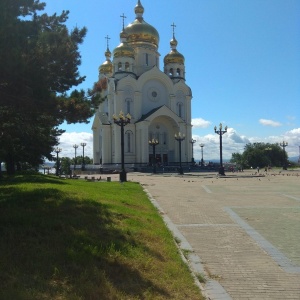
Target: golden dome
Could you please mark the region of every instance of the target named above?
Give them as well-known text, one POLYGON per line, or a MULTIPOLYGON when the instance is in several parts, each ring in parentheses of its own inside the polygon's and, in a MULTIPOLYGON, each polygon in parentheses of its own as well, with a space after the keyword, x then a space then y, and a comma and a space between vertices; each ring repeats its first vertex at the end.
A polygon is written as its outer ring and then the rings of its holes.
POLYGON ((128 36, 127 32, 124 30, 122 30, 121 34, 120 32, 121 44, 115 48, 113 52, 113 56, 114 58, 121 57, 126 57, 135 58, 135 54, 134 49, 127 44, 126 40, 128 36))
POLYGON ((133 48, 129 46, 125 43, 122 43, 118 46, 117 46, 113 52, 113 56, 114 58, 121 57, 128 57, 133 58, 135 57, 135 53, 133 48))
POLYGON ((173 34, 173 37, 171 41, 170 42, 171 50, 164 58, 164 64, 165 64, 173 63, 184 64, 185 60, 184 56, 180 53, 178 52, 176 48, 178 43, 176 39, 173 34))
POLYGON ((175 49, 175 50, 172 49, 164 58, 164 64, 174 63, 183 64, 184 64, 185 59, 184 56, 175 49))
POLYGON ((111 60, 110 61, 111 53, 110 51, 107 47, 106 53, 105 51, 106 61, 102 64, 101 64, 99 68, 99 72, 102 74, 107 74, 112 73, 113 67, 111 60))
POLYGON ((125 29, 128 35, 127 40, 128 43, 150 43, 158 47, 159 41, 159 35, 157 30, 152 26, 146 22, 144 21, 143 17, 144 9, 139 0, 138 3, 135 8, 136 18, 132 23, 128 25, 125 29))
POLYGON ((109 61, 105 61, 99 68, 100 73, 103 74, 108 74, 112 73, 113 67, 112 63, 109 61))

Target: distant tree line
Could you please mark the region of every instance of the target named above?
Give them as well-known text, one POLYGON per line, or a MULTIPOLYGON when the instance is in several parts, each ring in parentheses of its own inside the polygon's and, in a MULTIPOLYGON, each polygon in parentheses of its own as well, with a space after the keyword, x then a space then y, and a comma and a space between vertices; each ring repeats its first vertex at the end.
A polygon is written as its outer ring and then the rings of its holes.
POLYGON ((286 168, 289 164, 288 157, 287 153, 278 144, 262 143, 250 143, 245 146, 243 153, 233 153, 230 162, 235 163, 243 168, 249 168, 253 167, 254 168, 258 167, 261 168, 269 166, 272 167, 274 166, 286 168))
MULTIPOLYGON (((72 164, 74 167, 75 163, 75 158, 63 157, 59 159, 60 161, 59 160, 60 173, 63 174, 69 175, 70 174, 72 170, 71 168, 72 164)), ((82 166, 83 164, 83 157, 81 156, 77 156, 76 159, 76 166, 82 166)), ((93 159, 87 156, 85 156, 84 159, 84 164, 86 165, 93 164, 93 159)), ((57 166, 57 161, 55 164, 55 169, 57 166)))

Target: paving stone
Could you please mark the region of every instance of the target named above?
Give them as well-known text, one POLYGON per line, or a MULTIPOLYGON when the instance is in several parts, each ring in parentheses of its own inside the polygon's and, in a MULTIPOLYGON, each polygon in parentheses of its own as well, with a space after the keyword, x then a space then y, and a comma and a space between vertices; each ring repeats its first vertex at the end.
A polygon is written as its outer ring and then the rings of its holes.
POLYGON ((228 176, 218 178, 217 174, 194 173, 181 176, 174 174, 170 176, 128 173, 128 180, 140 182, 152 197, 181 237, 186 246, 191 248, 207 278, 211 279, 204 286, 210 299, 217 300, 234 299, 232 300, 247 299, 266 300, 287 299, 300 300, 300 170, 292 171, 274 172, 263 177, 251 176, 252 172, 235 173, 228 176))

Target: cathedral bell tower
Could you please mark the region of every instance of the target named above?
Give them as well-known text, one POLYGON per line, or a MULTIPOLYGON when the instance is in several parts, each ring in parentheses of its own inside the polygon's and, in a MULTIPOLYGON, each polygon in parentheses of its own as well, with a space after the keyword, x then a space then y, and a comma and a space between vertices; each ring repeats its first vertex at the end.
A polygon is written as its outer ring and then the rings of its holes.
POLYGON ((185 67, 184 63, 185 61, 184 56, 180 53, 178 52, 177 47, 178 43, 175 37, 175 30, 176 25, 174 23, 171 25, 173 28, 173 37, 170 42, 171 51, 164 57, 164 73, 168 75, 173 81, 176 80, 181 79, 185 80, 185 67))

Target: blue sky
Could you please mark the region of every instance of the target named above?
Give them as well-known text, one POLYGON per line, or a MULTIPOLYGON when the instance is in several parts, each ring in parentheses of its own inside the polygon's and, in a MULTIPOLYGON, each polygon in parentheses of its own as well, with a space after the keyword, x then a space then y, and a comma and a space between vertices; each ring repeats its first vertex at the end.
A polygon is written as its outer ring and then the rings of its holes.
MULTIPOLYGON (((279 143, 285 141, 290 145, 285 149, 290 157, 299 155, 300 135, 300 0, 190 0, 186 1, 174 0, 140 0, 145 10, 143 19, 158 30, 160 37, 159 52, 161 56, 160 69, 163 70, 163 58, 170 50, 170 41, 172 37, 172 23, 176 23, 175 34, 178 43, 177 50, 185 56, 186 82, 191 88, 193 95, 192 103, 193 137, 197 142, 194 147, 194 158, 201 159, 199 143, 204 143, 204 160, 217 159, 219 155, 219 136, 214 133, 214 126, 221 122, 228 127, 228 133, 223 136, 223 158, 230 158, 232 152, 242 152, 246 142, 262 142, 279 143)), ((110 36, 109 47, 111 51, 120 43, 119 34, 122 28, 122 13, 126 15, 125 26, 132 22, 135 18, 134 10, 137 0, 113 0, 109 1, 89 0, 85 1, 63 0, 47 0, 45 12, 50 14, 64 10, 70 10, 70 15, 67 24, 69 28, 86 26, 89 31, 80 49, 82 57, 81 74, 87 76, 86 81, 78 88, 89 89, 98 78, 98 68, 105 60, 104 53, 106 49, 106 35, 110 36)), ((63 156, 74 156, 73 144, 87 143, 84 153, 92 157, 92 138, 91 123, 87 124, 61 125, 66 131, 60 139, 63 156)))

